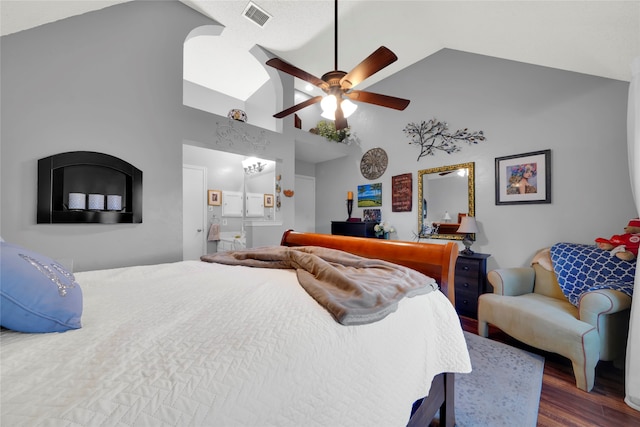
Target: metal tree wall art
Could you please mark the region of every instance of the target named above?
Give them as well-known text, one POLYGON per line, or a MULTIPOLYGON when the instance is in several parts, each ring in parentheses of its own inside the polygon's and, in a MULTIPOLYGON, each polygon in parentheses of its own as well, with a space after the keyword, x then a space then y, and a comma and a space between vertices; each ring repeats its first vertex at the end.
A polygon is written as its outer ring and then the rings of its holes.
POLYGON ((410 144, 420 145, 421 150, 417 160, 426 155, 435 155, 437 149, 449 154, 460 151, 459 142, 465 142, 469 144, 476 144, 480 141, 486 140, 482 131, 470 132, 467 128, 455 131, 453 133, 448 130, 448 124, 445 122, 441 122, 434 118, 428 121, 423 121, 419 124, 413 123, 409 123, 402 131, 411 139, 410 144))

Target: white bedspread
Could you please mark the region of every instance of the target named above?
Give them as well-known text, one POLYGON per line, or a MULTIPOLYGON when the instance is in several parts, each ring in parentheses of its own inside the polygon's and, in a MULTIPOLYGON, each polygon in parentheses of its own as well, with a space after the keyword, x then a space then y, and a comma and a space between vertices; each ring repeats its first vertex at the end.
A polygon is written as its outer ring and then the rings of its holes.
POLYGON ((271 270, 188 261, 177 263, 80 273, 75 275, 84 293, 83 329, 51 334, 22 334, 4 330, 0 336, 1 398, 1 425, 97 426, 162 426, 401 426, 407 423, 412 402, 426 394, 433 375, 443 372, 469 372, 471 368, 462 331, 455 311, 442 292, 434 292, 401 301, 397 312, 374 324, 358 326, 341 326, 298 285, 294 270, 271 270))

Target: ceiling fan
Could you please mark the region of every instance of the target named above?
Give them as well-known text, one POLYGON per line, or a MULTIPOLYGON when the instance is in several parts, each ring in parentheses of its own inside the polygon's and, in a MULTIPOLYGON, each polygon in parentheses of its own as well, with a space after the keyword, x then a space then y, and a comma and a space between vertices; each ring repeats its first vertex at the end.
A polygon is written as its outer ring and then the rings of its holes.
POLYGON ((328 96, 317 96, 295 105, 274 115, 275 118, 283 118, 301 109, 320 102, 324 112, 322 116, 335 120, 336 129, 340 130, 348 127, 346 118, 357 108, 350 100, 367 103, 403 111, 409 104, 409 100, 386 95, 351 89, 367 78, 393 63, 398 59, 392 51, 383 46, 379 48, 361 62, 348 73, 338 70, 338 11, 337 6, 338 0, 335 0, 334 55, 334 71, 327 72, 320 79, 278 58, 269 59, 266 64, 281 71, 308 82, 322 89, 328 96), (343 100, 343 96, 347 98, 343 100))

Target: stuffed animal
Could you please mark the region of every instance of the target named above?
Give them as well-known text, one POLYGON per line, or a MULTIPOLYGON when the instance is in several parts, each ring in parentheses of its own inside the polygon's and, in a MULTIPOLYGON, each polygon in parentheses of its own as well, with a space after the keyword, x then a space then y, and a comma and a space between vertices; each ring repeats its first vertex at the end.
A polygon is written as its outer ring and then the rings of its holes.
POLYGON ((620 259, 628 261, 634 260, 638 255, 638 250, 640 246, 640 218, 636 218, 629 221, 628 225, 624 228, 625 234, 621 235, 615 235, 608 239, 600 238, 594 239, 599 249, 610 250, 612 255, 614 255, 620 259))

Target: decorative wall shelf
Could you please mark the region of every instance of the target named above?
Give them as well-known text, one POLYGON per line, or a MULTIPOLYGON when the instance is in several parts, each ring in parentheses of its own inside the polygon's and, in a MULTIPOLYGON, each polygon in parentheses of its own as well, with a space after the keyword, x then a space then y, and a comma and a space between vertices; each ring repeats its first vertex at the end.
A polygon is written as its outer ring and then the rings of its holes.
POLYGON ((81 151, 58 154, 38 160, 38 192, 37 223, 99 223, 104 224, 127 223, 142 223, 142 172, 130 164, 116 157, 101 153, 81 151), (91 210, 87 209, 69 210, 68 205, 69 193, 100 194, 113 194, 122 196, 122 210, 91 210))

